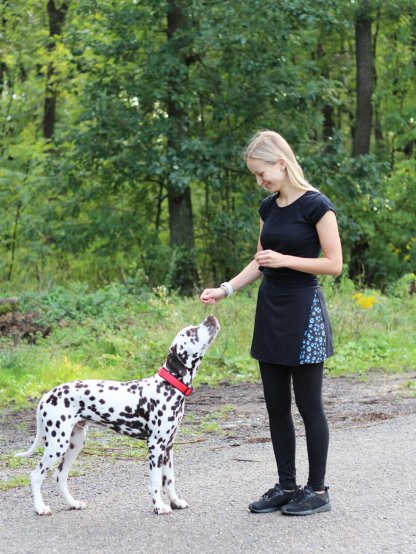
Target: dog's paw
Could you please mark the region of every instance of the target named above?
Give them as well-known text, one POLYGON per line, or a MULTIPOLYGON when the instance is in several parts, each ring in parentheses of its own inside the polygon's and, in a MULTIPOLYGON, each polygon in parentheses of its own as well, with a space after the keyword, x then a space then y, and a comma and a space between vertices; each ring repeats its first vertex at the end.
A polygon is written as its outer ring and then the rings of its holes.
POLYGON ((71 505, 70 509, 77 510, 82 510, 86 508, 87 508, 87 504, 81 501, 76 501, 71 505))
POLYGON ((188 503, 183 499, 177 499, 173 501, 171 501, 171 507, 174 509, 185 509, 189 507, 188 503))
POLYGON ((52 511, 49 506, 46 506, 46 505, 39 508, 36 508, 36 513, 41 516, 47 516, 52 515, 52 511))
POLYGON ((154 513, 158 515, 163 515, 172 513, 172 509, 169 505, 165 504, 163 504, 159 506, 154 508, 154 513))

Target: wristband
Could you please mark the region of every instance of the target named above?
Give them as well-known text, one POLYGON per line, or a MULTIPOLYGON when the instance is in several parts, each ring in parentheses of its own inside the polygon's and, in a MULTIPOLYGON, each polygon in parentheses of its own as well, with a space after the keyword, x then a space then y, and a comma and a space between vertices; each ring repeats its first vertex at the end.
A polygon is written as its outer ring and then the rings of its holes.
POLYGON ((226 297, 231 296, 233 295, 234 291, 230 283, 229 282, 225 282, 221 284, 220 287, 221 288, 224 290, 225 294, 226 297))

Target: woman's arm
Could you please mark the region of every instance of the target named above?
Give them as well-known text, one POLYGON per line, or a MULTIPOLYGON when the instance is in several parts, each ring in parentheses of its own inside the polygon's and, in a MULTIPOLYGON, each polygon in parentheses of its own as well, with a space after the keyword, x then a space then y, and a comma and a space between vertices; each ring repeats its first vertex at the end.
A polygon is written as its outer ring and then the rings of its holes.
POLYGON ((258 264, 265 267, 276 268, 280 268, 284 267, 303 272, 320 275, 339 275, 342 270, 342 251, 337 222, 334 212, 328 210, 319 221, 316 226, 323 254, 321 258, 304 258, 293 256, 280 254, 272 250, 264 250, 259 252, 255 255, 255 259, 258 264))
MULTIPOLYGON (((234 292, 240 290, 260 277, 262 273, 259 269, 259 264, 254 258, 242 271, 229 282, 234 292)), ((214 288, 212 289, 205 289, 200 296, 201 301, 206 304, 213 304, 225 298, 225 292, 223 288, 214 288)), ((260 241, 260 236, 264 222, 260 219, 260 230, 257 248, 257 252, 261 251, 262 247, 260 241)))

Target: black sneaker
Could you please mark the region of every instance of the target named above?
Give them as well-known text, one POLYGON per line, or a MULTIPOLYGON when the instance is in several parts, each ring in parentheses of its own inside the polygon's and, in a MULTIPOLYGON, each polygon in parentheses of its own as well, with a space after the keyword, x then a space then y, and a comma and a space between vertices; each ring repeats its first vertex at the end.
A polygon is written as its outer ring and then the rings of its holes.
POLYGON ((305 486, 304 488, 299 490, 296 496, 286 505, 282 509, 282 514, 287 515, 300 515, 298 516, 310 515, 316 513, 330 511, 331 508, 328 491, 328 487, 325 487, 325 492, 321 494, 316 493, 310 486, 305 486))
POLYGON ((274 488, 270 489, 263 495, 259 501, 254 502, 249 505, 249 511, 256 513, 263 513, 272 512, 280 510, 283 506, 289 503, 291 499, 295 497, 299 490, 298 485, 293 491, 289 492, 284 491, 280 484, 276 484, 274 488))

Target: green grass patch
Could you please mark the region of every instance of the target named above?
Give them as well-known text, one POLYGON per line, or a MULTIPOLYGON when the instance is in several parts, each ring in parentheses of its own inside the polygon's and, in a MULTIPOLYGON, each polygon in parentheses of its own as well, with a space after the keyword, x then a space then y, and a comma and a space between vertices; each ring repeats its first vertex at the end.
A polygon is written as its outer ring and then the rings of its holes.
POLYGON ((30 480, 29 476, 25 475, 18 475, 6 480, 0 481, 0 491, 7 491, 16 488, 21 487, 25 487, 30 485, 30 480))
POLYGON ((412 380, 414 379, 408 381, 403 385, 405 389, 408 393, 408 396, 414 398, 416 397, 416 380, 412 380))
MULTIPOLYGON (((170 345, 177 332, 186 325, 199 323, 208 313, 214 313, 221 323, 221 331, 202 363, 194 383, 195 387, 203 383, 216 386, 223 382, 253 381, 259 378, 257 362, 249 355, 253 325, 257 284, 215 306, 207 307, 201 304, 197 298, 185 299, 169 293, 162 287, 154 291, 130 292, 119 284, 92 293, 81 284, 68 289, 55 289, 49 293, 22 296, 19 309, 38 312, 45 323, 53 327, 50 336, 33 344, 2 338, 0 342, 0 407, 19 408, 28 405, 28 399, 39 398, 41 394, 59 383, 86 378, 130 380, 152 375, 165 359, 170 345)), ((416 369, 416 350, 414 346, 414 322, 416 318, 416 299, 405 295, 385 296, 376 291, 357 291, 352 283, 346 279, 336 283, 335 279, 327 277, 323 282, 334 333, 336 355, 328 360, 325 365, 330 375, 363 374, 370 369, 397 372, 416 369)))
POLYGON ((148 449, 145 441, 136 439, 115 433, 94 428, 88 432, 86 443, 80 454, 81 460, 88 456, 96 456, 102 459, 140 460, 148 460, 148 449))

